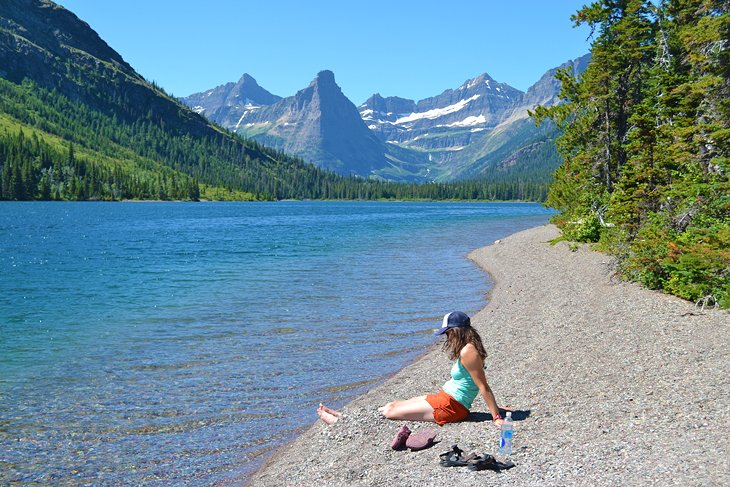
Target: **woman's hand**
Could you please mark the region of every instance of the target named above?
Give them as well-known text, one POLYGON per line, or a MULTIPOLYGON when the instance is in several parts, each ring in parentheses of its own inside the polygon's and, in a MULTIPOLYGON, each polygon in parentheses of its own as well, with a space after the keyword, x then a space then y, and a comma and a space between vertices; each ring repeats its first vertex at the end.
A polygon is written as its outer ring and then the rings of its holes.
MULTIPOLYGON (((502 423, 504 422, 502 417, 498 414, 493 416, 494 417, 493 422, 496 426, 501 428, 502 423)), ((505 411, 510 411, 510 412, 514 409, 510 406, 503 406, 501 409, 505 411)))

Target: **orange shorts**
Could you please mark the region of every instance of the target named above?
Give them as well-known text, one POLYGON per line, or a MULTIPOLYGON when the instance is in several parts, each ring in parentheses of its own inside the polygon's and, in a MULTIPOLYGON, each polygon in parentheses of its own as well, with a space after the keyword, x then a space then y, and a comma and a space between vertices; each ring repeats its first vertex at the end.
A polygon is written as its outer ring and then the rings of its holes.
POLYGON ((469 410, 450 395, 442 390, 435 394, 426 395, 426 400, 434 410, 433 414, 436 423, 440 425, 451 422, 458 422, 464 420, 469 414, 469 410))

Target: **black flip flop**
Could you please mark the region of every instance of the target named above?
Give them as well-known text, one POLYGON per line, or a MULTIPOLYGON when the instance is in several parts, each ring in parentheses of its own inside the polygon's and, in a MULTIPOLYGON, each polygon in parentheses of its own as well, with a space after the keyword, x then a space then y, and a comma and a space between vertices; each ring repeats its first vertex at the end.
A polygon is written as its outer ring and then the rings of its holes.
POLYGON ((463 455, 464 452, 456 445, 453 445, 451 450, 440 455, 439 454, 440 461, 440 465, 446 467, 451 467, 466 466, 477 456, 473 453, 465 457, 463 455))
POLYGON ((502 470, 506 470, 512 468, 516 466, 516 464, 511 461, 501 462, 497 461, 496 463, 500 471, 502 470))
POLYGON ((511 468, 516 465, 511 461, 503 462, 498 462, 491 454, 484 454, 486 455, 478 456, 468 462, 468 468, 473 471, 490 470, 497 471, 497 472, 511 468))
POLYGON ((497 463, 495 459, 492 455, 487 454, 478 456, 468 463, 468 468, 473 471, 479 471, 488 469, 498 471, 497 463))

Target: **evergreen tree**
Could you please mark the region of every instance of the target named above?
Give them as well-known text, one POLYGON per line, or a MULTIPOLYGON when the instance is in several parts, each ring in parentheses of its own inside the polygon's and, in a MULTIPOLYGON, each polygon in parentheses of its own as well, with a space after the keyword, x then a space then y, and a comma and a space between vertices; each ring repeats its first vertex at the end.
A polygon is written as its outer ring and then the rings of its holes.
POLYGON ((730 307, 730 193, 728 156, 730 133, 730 82, 727 47, 730 29, 727 1, 715 0, 667 0, 656 5, 646 0, 601 0, 583 8, 573 18, 577 24, 588 23, 596 36, 592 45, 592 62, 579 80, 566 71, 559 72, 565 104, 549 108, 538 107, 534 113, 539 121, 552 117, 563 131, 557 145, 566 162, 556 171, 546 202, 562 212, 555 220, 569 239, 599 242, 621 258, 624 276, 692 300, 709 298, 730 307))

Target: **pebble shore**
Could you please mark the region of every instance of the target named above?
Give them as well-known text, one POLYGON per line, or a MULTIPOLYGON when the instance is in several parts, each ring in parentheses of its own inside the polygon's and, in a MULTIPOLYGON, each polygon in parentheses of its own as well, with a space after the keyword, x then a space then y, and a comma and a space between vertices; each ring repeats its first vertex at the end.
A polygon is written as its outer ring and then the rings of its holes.
POLYGON ((702 310, 691 303, 618 280, 611 258, 582 246, 573 251, 566 243, 549 244, 560 233, 552 224, 518 233, 468 255, 495 281, 485 308, 471 318, 488 348, 487 378, 500 406, 509 405, 515 410, 514 468, 500 473, 439 466, 439 454, 456 444, 467 453, 496 453, 499 434, 481 397, 475 401, 469 421, 446 425, 384 420, 376 409, 389 401, 437 391, 449 377, 450 362, 438 346, 388 380, 343 408, 344 418, 330 427, 319 421, 290 444, 280 449, 249 481, 252 486, 448 486, 566 486, 639 485, 730 486, 730 340, 730 313, 722 310, 702 310), (413 431, 432 426, 438 430, 437 445, 419 452, 390 450, 390 442, 403 423, 413 431))

